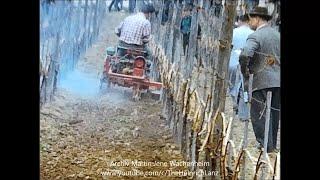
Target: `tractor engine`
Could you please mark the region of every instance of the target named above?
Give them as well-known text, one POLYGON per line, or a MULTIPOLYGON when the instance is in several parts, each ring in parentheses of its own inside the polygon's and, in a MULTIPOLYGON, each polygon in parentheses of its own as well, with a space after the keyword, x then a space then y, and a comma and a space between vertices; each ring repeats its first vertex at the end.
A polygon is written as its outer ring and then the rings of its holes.
POLYGON ((137 76, 141 77, 145 75, 148 76, 150 72, 151 61, 145 59, 144 55, 145 54, 141 52, 137 52, 131 49, 121 49, 120 48, 119 53, 123 55, 119 56, 119 55, 115 56, 115 52, 113 48, 109 47, 110 48, 107 48, 108 61, 110 64, 110 68, 113 73, 115 73, 127 75, 137 76))

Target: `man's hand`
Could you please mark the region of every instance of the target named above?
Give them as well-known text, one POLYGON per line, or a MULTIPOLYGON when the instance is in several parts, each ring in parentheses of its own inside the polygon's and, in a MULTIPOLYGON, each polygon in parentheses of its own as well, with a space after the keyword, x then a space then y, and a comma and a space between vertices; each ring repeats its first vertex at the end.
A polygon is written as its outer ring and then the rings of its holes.
POLYGON ((151 36, 144 36, 142 39, 143 44, 145 44, 149 43, 150 39, 151 41, 151 36))
POLYGON ((248 56, 240 55, 239 60, 240 65, 241 67, 241 71, 245 79, 249 78, 250 72, 248 66, 249 62, 249 58, 248 56))
POLYGON ((116 27, 115 29, 115 33, 119 38, 121 34, 121 30, 123 25, 123 21, 119 24, 120 25, 116 27))

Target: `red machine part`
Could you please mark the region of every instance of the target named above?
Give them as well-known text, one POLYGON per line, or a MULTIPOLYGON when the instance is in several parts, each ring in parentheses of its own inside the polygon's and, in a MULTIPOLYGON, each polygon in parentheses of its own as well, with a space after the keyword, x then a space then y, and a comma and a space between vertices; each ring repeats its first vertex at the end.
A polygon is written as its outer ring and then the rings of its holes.
POLYGON ((115 73, 111 73, 113 72, 109 71, 108 76, 110 81, 116 84, 127 87, 137 86, 137 85, 141 87, 143 89, 147 89, 151 87, 151 88, 155 89, 159 89, 162 87, 162 83, 150 81, 149 79, 145 79, 144 77, 140 77, 128 75, 121 74, 115 73))
POLYGON ((139 68, 143 69, 145 65, 145 59, 142 57, 137 57, 134 62, 134 66, 135 68, 139 68))
POLYGON ((116 84, 126 87, 138 87, 141 89, 148 89, 150 88, 155 89, 159 89, 162 87, 162 83, 150 81, 148 78, 143 77, 145 69, 144 70, 145 64, 146 66, 145 59, 142 57, 138 57, 136 58, 134 63, 133 74, 131 75, 127 75, 123 74, 113 73, 110 68, 110 63, 112 59, 112 61, 116 61, 119 59, 116 57, 112 57, 108 56, 106 59, 104 66, 105 70, 105 72, 107 75, 110 82, 116 84))
POLYGON ((137 76, 142 77, 144 74, 145 61, 143 57, 137 57, 134 62, 133 76, 137 76))
POLYGON ((133 74, 131 75, 136 76, 142 77, 144 73, 144 69, 136 68, 133 69, 133 74))

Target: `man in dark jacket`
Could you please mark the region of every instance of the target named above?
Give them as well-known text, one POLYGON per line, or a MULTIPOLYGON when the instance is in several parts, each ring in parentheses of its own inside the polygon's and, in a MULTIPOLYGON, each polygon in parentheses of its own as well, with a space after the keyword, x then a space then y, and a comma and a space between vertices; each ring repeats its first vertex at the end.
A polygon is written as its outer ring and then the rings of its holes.
POLYGON ((263 147, 264 137, 266 106, 266 99, 268 90, 272 92, 272 97, 270 119, 270 124, 268 142, 267 152, 272 152, 276 150, 277 140, 277 135, 280 117, 280 36, 279 32, 269 26, 268 21, 272 18, 268 13, 267 8, 263 7, 255 7, 249 14, 250 21, 248 22, 251 29, 255 30, 255 32, 248 36, 245 47, 241 53, 239 58, 241 69, 245 79, 248 79, 249 74, 253 74, 251 113, 251 119, 256 139, 260 143, 260 147, 263 147))
POLYGON ((191 25, 191 18, 190 11, 191 13, 191 8, 189 7, 190 8, 185 8, 184 11, 183 16, 181 21, 180 30, 183 36, 183 48, 185 54, 186 52, 186 48, 189 42, 190 31, 191 25))

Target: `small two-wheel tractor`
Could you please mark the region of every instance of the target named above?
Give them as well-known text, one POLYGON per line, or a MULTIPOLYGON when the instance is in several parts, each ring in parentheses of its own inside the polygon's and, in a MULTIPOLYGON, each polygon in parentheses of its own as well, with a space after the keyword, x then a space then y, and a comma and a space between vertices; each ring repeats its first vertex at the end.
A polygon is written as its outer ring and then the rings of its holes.
POLYGON ((141 92, 147 90, 160 90, 162 87, 162 83, 158 82, 151 81, 149 75, 150 77, 150 67, 152 63, 151 61, 146 59, 146 52, 141 49, 136 49, 125 47, 118 46, 115 51, 113 47, 107 47, 107 54, 105 59, 103 75, 102 75, 100 87, 101 88, 103 87, 103 83, 106 83, 108 88, 112 85, 119 85, 117 86, 132 88, 133 90, 133 100, 141 100, 141 92), (125 55, 120 57, 116 51, 118 51, 121 50, 125 52, 125 55))

